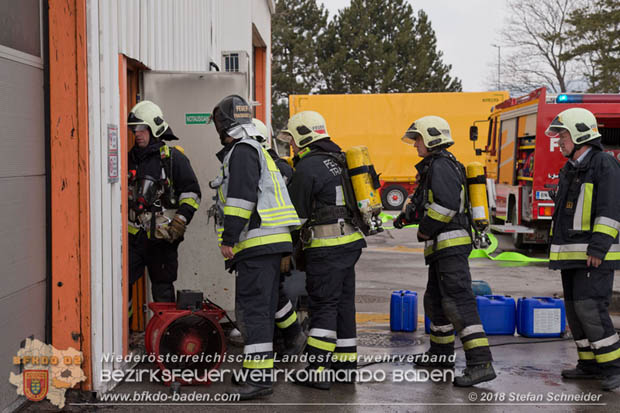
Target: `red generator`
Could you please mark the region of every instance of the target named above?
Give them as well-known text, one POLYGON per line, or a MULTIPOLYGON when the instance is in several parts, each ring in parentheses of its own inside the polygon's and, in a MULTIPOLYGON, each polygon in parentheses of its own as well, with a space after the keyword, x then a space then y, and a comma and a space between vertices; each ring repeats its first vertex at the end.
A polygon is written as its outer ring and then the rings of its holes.
POLYGON ((219 322, 225 315, 225 311, 218 306, 204 300, 202 292, 183 290, 177 292, 177 303, 154 302, 149 304, 149 308, 153 311, 154 315, 148 323, 145 334, 146 352, 150 354, 161 371, 163 380, 168 386, 174 381, 184 385, 209 385, 208 373, 219 368, 223 359, 226 349, 225 335, 219 322))

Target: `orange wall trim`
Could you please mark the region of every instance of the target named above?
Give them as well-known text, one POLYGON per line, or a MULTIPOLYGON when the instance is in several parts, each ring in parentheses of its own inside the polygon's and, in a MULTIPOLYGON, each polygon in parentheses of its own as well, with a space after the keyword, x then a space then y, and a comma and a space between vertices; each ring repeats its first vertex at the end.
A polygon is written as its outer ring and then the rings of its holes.
POLYGON ((128 335, 129 331, 128 314, 128 298, 129 290, 128 285, 129 281, 128 268, 128 226, 126 217, 128 217, 128 184, 127 179, 121 179, 127 176, 128 153, 127 144, 127 117, 128 113, 127 102, 127 58, 123 55, 119 53, 119 84, 120 106, 120 125, 119 129, 121 165, 120 179, 121 187, 121 197, 122 201, 121 208, 122 218, 122 269, 123 317, 123 353, 128 355, 128 335))
POLYGON ((88 101, 87 88, 86 0, 67 0, 63 2, 49 1, 50 142, 51 213, 52 293, 52 343, 57 349, 75 348, 83 352, 84 360, 82 366, 88 380, 81 385, 84 390, 92 389, 91 355, 90 246, 88 101))
POLYGON ((255 90, 255 94, 254 94, 256 101, 260 102, 260 106, 256 106, 256 118, 266 123, 266 48, 262 47, 254 47, 254 63, 255 77, 254 75, 255 82, 254 86, 255 90))

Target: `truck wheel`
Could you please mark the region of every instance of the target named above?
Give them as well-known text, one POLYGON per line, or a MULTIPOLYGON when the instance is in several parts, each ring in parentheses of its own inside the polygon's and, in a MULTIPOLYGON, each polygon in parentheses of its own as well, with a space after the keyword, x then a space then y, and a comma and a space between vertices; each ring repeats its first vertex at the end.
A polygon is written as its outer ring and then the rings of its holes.
MULTIPOLYGON (((514 233, 512 236, 515 248, 520 249, 525 249, 524 237, 524 233, 514 233)), ((513 225, 518 225, 517 209, 515 205, 512 211, 512 217, 511 221, 513 225)))
POLYGON ((408 194, 406 190, 402 186, 398 185, 390 185, 381 190, 381 197, 383 205, 386 210, 401 210, 407 198, 408 194))

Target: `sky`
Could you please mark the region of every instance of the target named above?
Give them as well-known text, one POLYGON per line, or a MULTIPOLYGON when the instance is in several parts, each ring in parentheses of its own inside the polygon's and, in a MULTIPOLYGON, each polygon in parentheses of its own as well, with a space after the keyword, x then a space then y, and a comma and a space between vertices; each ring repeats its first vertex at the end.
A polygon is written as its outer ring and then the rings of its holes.
MULTIPOLYGON (((444 53, 443 62, 452 65, 451 75, 461 79, 463 86, 463 91, 485 91, 491 89, 496 76, 498 57, 498 49, 491 44, 501 45, 500 33, 507 11, 507 0, 408 0, 417 14, 418 9, 423 9, 429 17, 432 26, 436 33, 438 49, 444 53)), ((331 18, 341 9, 350 4, 350 0, 319 0, 328 10, 331 18)))

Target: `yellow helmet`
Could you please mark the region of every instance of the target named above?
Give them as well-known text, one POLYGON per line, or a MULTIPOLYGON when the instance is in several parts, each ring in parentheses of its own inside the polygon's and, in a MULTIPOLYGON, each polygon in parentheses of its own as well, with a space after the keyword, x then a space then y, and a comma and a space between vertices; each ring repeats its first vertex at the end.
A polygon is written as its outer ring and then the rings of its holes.
POLYGON ((270 149, 271 147, 271 142, 270 135, 266 126, 261 120, 254 118, 253 117, 252 121, 255 127, 256 128, 263 139, 264 140, 259 140, 262 146, 266 149, 270 149))
POLYGON ((168 128, 168 123, 164 120, 162 111, 158 105, 148 100, 144 100, 136 104, 131 110, 128 116, 127 126, 146 125, 150 128, 152 134, 155 138, 159 138, 168 128))
POLYGON ((556 116, 546 130, 545 134, 550 137, 555 137, 563 130, 569 131, 572 142, 577 146, 601 137, 601 135, 598 130, 597 121, 594 115, 586 109, 582 108, 571 108, 563 111, 556 116))
POLYGON ((455 143, 451 136, 450 127, 446 120, 437 116, 425 116, 414 121, 401 139, 406 143, 413 144, 417 136, 422 136, 424 144, 428 149, 432 149, 442 145, 450 146, 455 143))
POLYGON ((289 119, 287 127, 285 130, 291 135, 297 147, 302 148, 321 139, 330 138, 326 128, 326 122, 322 115, 314 111, 304 111, 299 113, 298 113, 289 119))

